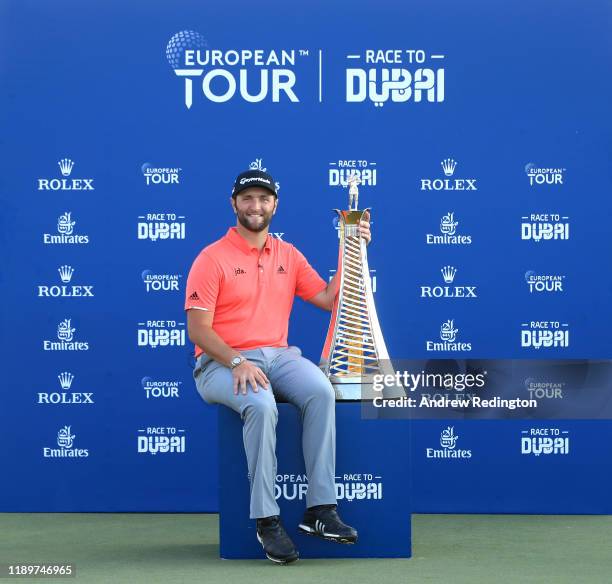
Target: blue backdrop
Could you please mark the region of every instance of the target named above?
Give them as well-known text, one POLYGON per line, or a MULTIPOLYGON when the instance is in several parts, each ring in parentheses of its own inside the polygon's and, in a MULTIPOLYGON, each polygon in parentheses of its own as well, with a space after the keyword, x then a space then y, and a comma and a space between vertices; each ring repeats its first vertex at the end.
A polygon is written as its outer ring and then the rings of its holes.
MULTIPOLYGON (((610 4, 602 0, 514 2, 502 6, 483 1, 349 2, 181 2, 4 2, 2 6, 0 111, 2 161, 1 193, 3 390, 0 395, 1 465, 7 472, 0 499, 2 511, 214 511, 218 507, 216 411, 198 398, 191 376, 192 348, 186 336, 183 298, 186 273, 201 248, 223 235, 234 219, 228 200, 234 176, 251 165, 269 170, 280 184, 279 209, 270 231, 298 247, 325 278, 336 266, 338 240, 330 210, 347 204, 346 170, 361 171, 360 203, 372 208, 374 239, 369 251, 378 314, 390 354, 399 359, 609 359, 612 355, 610 297, 612 290, 609 227, 612 218, 610 154, 610 4), (434 350, 444 326, 460 350, 434 350)), ((603 495, 589 499, 587 485, 566 508, 559 488, 581 468, 594 482, 610 475, 610 421, 549 421, 532 419, 502 422, 424 420, 414 424, 414 509, 418 511, 531 511, 610 512, 603 495), (552 426, 552 435, 572 441, 546 456, 521 451, 521 433, 552 426), (427 459, 427 447, 445 450, 441 436, 450 427, 473 456, 459 459, 427 459), (501 467, 509 472, 506 495, 490 498, 469 487, 447 491, 449 484, 487 484, 501 467), (539 505, 526 506, 517 486, 540 475, 554 485, 539 505)), ((296 300, 288 339, 318 362, 329 315, 296 300)), ((573 385, 545 378, 525 380, 525 387, 544 391, 544 399, 566 399, 573 385)))

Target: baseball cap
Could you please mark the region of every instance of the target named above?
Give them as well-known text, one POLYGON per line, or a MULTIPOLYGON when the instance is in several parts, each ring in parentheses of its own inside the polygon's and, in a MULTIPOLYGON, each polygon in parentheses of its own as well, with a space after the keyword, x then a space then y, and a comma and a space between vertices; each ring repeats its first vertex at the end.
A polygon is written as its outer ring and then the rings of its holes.
POLYGON ((275 182, 271 175, 260 170, 248 170, 238 175, 235 181, 231 196, 236 196, 240 191, 253 187, 260 187, 268 190, 277 196, 277 191, 275 182))

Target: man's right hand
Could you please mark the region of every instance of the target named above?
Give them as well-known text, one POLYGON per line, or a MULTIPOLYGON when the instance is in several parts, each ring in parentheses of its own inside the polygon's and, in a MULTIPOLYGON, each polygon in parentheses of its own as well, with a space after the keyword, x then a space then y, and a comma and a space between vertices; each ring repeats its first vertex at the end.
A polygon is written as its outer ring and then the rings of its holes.
POLYGON ((247 360, 244 361, 232 369, 234 395, 238 395, 239 389, 243 395, 247 395, 247 381, 251 385, 253 392, 258 393, 258 385, 261 385, 266 391, 268 388, 269 381, 261 369, 247 360))

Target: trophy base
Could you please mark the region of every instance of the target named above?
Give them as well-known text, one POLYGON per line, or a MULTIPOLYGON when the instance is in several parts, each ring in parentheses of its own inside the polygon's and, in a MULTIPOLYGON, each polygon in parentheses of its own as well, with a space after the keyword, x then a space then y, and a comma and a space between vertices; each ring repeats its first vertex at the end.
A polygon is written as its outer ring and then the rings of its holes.
POLYGON ((362 401, 362 399, 368 399, 363 397, 363 396, 372 391, 370 386, 370 391, 364 391, 366 384, 356 383, 334 383, 332 380, 332 386, 334 389, 336 401, 362 401))
POLYGON ((387 399, 406 397, 406 391, 404 387, 396 384, 379 389, 374 389, 373 383, 369 382, 355 382, 347 380, 339 381, 332 375, 330 381, 334 390, 337 401, 371 401, 378 396, 387 399))

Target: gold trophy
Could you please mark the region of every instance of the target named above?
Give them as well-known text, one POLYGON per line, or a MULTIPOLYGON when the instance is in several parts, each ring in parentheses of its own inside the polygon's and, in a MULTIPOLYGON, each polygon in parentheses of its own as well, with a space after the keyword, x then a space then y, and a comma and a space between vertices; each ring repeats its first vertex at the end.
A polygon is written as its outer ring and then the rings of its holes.
MULTIPOLYGON (((347 179, 349 187, 349 210, 335 210, 339 219, 339 253, 337 273, 340 279, 339 290, 332 310, 330 322, 319 366, 329 378, 335 390, 337 400, 367 400, 378 394, 372 390, 373 376, 378 374, 395 375, 382 334, 375 307, 367 258, 366 242, 359 233, 358 226, 368 209, 358 210, 358 177, 354 174, 347 179)), ((394 396, 405 395, 402 388, 390 388, 394 396)), ((389 393, 386 388, 383 394, 387 397, 389 393)))

